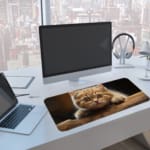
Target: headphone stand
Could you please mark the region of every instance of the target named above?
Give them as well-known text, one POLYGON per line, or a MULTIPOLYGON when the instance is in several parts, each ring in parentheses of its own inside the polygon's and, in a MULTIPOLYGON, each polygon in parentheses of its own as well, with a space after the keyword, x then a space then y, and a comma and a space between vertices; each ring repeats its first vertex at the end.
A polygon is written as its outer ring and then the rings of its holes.
POLYGON ((134 66, 130 64, 115 64, 114 68, 118 69, 125 68, 134 68, 134 66))
POLYGON ((126 50, 122 49, 120 55, 119 62, 120 63, 114 66, 114 67, 119 69, 122 68, 134 68, 134 66, 130 64, 126 64, 125 51, 126 50))
POLYGON ((130 34, 126 33, 120 33, 122 34, 118 34, 113 40, 112 45, 112 51, 114 47, 116 41, 118 40, 119 43, 118 43, 120 47, 120 51, 116 50, 117 51, 113 51, 113 53, 116 58, 117 59, 119 60, 119 64, 115 65, 114 68, 134 68, 134 66, 130 64, 126 64, 126 59, 129 59, 132 55, 134 51, 135 47, 135 43, 134 39, 130 34), (121 37, 124 37, 122 36, 127 37, 126 41, 124 45, 123 47, 121 40, 121 37), (131 43, 132 41, 132 51, 128 51, 127 48, 129 44, 129 39, 131 43))

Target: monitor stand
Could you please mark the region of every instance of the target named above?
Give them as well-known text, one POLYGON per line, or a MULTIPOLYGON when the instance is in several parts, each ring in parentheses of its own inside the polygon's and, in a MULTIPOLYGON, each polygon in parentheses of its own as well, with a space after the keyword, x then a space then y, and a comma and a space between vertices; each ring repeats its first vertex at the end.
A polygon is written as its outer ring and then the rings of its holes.
POLYGON ((124 68, 134 68, 134 66, 130 64, 118 64, 113 67, 117 69, 124 68))
POLYGON ((75 89, 79 89, 87 87, 93 86, 97 84, 98 84, 97 81, 87 79, 83 79, 85 78, 83 77, 80 78, 68 80, 67 81, 70 87, 70 88, 74 90, 75 89))

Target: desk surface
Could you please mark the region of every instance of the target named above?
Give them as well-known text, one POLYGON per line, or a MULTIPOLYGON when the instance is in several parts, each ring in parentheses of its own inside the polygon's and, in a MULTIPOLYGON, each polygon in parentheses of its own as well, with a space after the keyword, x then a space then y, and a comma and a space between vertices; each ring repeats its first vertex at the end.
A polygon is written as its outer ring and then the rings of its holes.
MULTIPOLYGON (((145 103, 141 104, 120 112, 98 120, 92 122, 74 129, 68 131, 62 132, 58 130, 49 113, 47 113, 40 123, 36 128, 31 135, 24 135, 16 134, 12 133, 0 132, 0 138, 1 136, 0 144, 3 150, 7 150, 12 149, 16 150, 33 149, 44 149, 59 150, 57 149, 66 150, 89 150, 93 149, 94 150, 101 149, 110 145, 118 142, 127 138, 138 134, 142 132, 150 129, 150 101, 145 103)), ((100 74, 95 75, 83 78, 89 81, 93 82, 86 82, 89 84, 77 85, 71 85, 67 82, 61 82, 45 85, 43 84, 42 79, 42 74, 40 68, 31 68, 14 71, 5 72, 8 75, 31 75, 36 77, 35 79, 28 89, 23 90, 15 90, 16 93, 29 93, 34 96, 30 99, 28 96, 22 97, 18 97, 20 102, 28 103, 41 104, 45 107, 44 102, 43 102, 45 98, 77 89, 80 88, 96 84, 97 83, 101 83, 120 78, 125 77, 129 78, 133 82, 148 95, 150 96, 150 81, 143 81, 138 79, 137 77, 139 74, 144 72, 144 60, 139 59, 135 58, 132 62, 136 67, 131 69, 115 69, 113 68, 111 72, 100 74), (137 60, 139 62, 137 67, 137 60)))

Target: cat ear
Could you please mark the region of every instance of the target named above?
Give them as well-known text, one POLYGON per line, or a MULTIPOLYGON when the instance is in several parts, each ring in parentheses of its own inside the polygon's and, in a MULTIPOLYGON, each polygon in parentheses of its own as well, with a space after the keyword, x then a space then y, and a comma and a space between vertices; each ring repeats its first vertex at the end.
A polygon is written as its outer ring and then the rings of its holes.
POLYGON ((69 93, 71 96, 75 96, 78 92, 77 91, 73 91, 69 93))
POLYGON ((73 96, 74 94, 74 92, 69 92, 70 96, 73 96))
POLYGON ((105 85, 99 84, 98 87, 100 91, 104 91, 108 88, 104 87, 104 86, 105 85))

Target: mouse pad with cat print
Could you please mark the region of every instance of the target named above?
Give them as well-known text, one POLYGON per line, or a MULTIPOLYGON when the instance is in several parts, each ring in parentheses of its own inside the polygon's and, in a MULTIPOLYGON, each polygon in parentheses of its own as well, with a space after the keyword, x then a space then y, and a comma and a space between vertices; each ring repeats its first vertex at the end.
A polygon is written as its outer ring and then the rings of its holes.
POLYGON ((82 89, 77 90, 67 93, 52 97, 45 100, 45 103, 58 128, 59 130, 64 131, 80 126, 87 123, 118 112, 127 108, 131 107, 149 100, 149 97, 146 95, 136 86, 128 79, 124 78, 120 79, 101 84, 100 84, 82 89))

